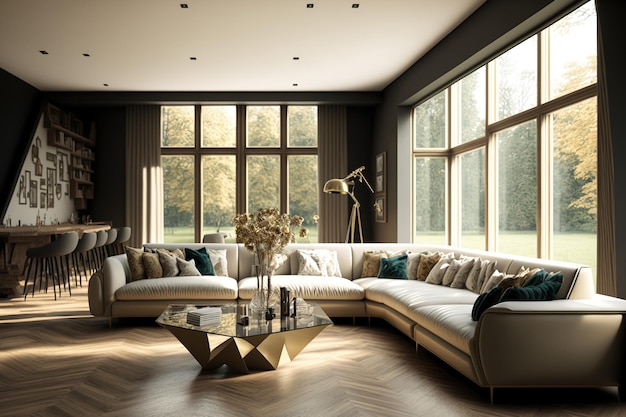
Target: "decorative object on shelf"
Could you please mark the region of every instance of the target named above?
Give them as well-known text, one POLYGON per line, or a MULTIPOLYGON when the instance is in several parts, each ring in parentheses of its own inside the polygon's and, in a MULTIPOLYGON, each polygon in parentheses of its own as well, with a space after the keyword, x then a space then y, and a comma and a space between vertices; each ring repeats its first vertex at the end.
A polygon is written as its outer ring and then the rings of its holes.
POLYGON ((271 278, 274 271, 278 266, 278 257, 288 244, 295 241, 295 234, 294 229, 299 229, 299 236, 306 236, 307 232, 302 226, 303 218, 297 215, 291 216, 285 213, 281 214, 277 208, 262 208, 255 214, 244 213, 236 215, 234 220, 237 243, 243 243, 247 250, 255 254, 256 260, 255 269, 256 267, 257 287, 255 293, 250 303, 250 312, 252 317, 260 319, 264 317, 268 320, 273 319, 274 314, 273 310, 279 297, 278 289, 271 286, 271 278))
POLYGON ((374 191, 369 183, 363 174, 365 167, 361 166, 342 179, 330 179, 325 183, 323 191, 326 193, 336 193, 349 195, 354 201, 352 208, 348 229, 346 235, 345 243, 354 243, 355 230, 357 226, 361 243, 363 243, 363 238, 360 208, 360 204, 355 195, 354 194, 355 183, 354 179, 366 184, 371 192, 374 193, 374 191))

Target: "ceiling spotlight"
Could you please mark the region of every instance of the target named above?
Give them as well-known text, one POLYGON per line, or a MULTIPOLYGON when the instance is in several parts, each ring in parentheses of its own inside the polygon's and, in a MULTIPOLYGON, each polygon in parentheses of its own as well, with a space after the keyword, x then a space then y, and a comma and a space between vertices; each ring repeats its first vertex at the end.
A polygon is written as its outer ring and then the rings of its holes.
POLYGON ((85 57, 90 57, 90 54, 88 53, 83 53, 82 55, 85 57))
POLYGON ((313 3, 309 3, 305 6, 308 8, 313 8, 314 6, 314 4, 313 3))
POLYGON ((352 4, 352 8, 359 8, 360 6, 361 5, 357 3, 353 3, 355 4, 352 4))
POLYGON ((40 50, 39 52, 43 55, 48 55, 48 52, 44 50, 40 50))
POLYGON ((184 3, 181 3, 180 6, 181 8, 185 9, 189 8, 188 4, 184 3))
POLYGON ((189 58, 191 59, 189 60, 196 61, 197 59, 197 57, 193 56, 189 58))
POLYGON ((301 58, 297 56, 295 56, 294 55, 293 60, 298 60, 301 58))
POLYGON ((298 85, 298 83, 293 83, 292 85, 295 87, 299 86, 298 85))
POLYGON ((109 84, 108 83, 104 83, 103 86, 105 87, 109 87, 109 84))

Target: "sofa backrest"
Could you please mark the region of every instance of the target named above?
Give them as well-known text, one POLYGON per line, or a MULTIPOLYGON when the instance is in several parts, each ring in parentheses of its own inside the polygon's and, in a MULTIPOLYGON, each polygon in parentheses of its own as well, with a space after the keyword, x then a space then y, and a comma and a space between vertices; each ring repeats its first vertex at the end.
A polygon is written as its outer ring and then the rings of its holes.
POLYGON ((239 280, 239 245, 234 243, 157 243, 146 243, 143 247, 153 249, 161 248, 170 250, 178 248, 181 249, 188 248, 197 250, 203 247, 216 250, 226 250, 227 267, 229 276, 239 280))
POLYGON ((439 251, 445 253, 454 252, 457 259, 462 255, 476 257, 496 261, 496 269, 506 274, 516 274, 521 267, 532 268, 540 267, 549 272, 563 272, 563 283, 557 295, 558 299, 585 299, 592 298, 596 292, 591 267, 580 264, 514 255, 441 245, 398 243, 366 243, 364 244, 351 244, 353 261, 352 272, 353 279, 360 278, 363 265, 364 251, 382 251, 397 252, 405 249, 412 252, 439 251))
MULTIPOLYGON (((294 243, 289 245, 282 251, 286 258, 273 274, 278 275, 297 275, 299 268, 298 257, 296 253, 297 250, 307 250, 324 249, 336 252, 340 269, 343 277, 348 279, 352 279, 352 251, 350 246, 345 244, 329 243, 294 243)), ((239 257, 241 278, 254 275, 253 265, 255 264, 255 256, 242 245, 240 245, 239 257)))

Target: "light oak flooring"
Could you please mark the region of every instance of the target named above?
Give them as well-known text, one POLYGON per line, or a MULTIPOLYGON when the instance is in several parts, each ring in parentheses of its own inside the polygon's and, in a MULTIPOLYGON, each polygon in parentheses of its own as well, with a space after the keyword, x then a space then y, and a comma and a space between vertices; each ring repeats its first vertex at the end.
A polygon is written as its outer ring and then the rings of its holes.
POLYGON ((85 287, 74 289, 71 299, 65 292, 57 302, 51 294, 36 293, 34 298, 0 299, 0 416, 311 416, 428 416, 626 416, 626 404, 618 402, 615 389, 496 389, 496 404, 490 405, 488 389, 481 389, 422 348, 417 354, 411 340, 380 321, 374 321, 370 327, 364 319, 353 326, 351 320, 338 320, 319 335, 294 360, 273 371, 240 375, 229 373, 226 366, 215 372, 202 372, 195 360, 169 332, 154 324, 154 320, 119 320, 109 329, 107 319, 94 318, 89 314, 85 287))

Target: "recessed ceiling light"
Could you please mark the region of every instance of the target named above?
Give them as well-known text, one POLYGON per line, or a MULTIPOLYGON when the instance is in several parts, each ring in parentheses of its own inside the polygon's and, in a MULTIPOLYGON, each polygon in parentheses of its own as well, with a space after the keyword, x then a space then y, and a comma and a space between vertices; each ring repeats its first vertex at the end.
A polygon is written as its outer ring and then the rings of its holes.
POLYGON ((300 57, 296 56, 295 57, 294 55, 293 60, 300 60, 300 57))
POLYGON ((356 4, 352 4, 352 8, 359 8, 360 6, 360 4, 354 3, 356 4))
POLYGON ((48 55, 48 52, 44 50, 40 50, 39 52, 43 55, 48 55))
POLYGON ((292 85, 295 87, 299 86, 298 85, 298 83, 293 83, 292 85))
POLYGON ((309 3, 305 6, 308 8, 313 8, 314 6, 314 4, 313 3, 309 3))
POLYGON ((103 86, 105 87, 109 87, 109 84, 108 83, 104 83, 103 86))
POLYGON ((184 3, 181 3, 180 6, 181 8, 185 9, 189 8, 188 4, 184 3))
POLYGON ((90 54, 88 53, 83 53, 82 55, 85 57, 90 57, 90 54))
POLYGON ((189 58, 191 59, 190 60, 194 61, 197 60, 197 57, 193 56, 189 58))

